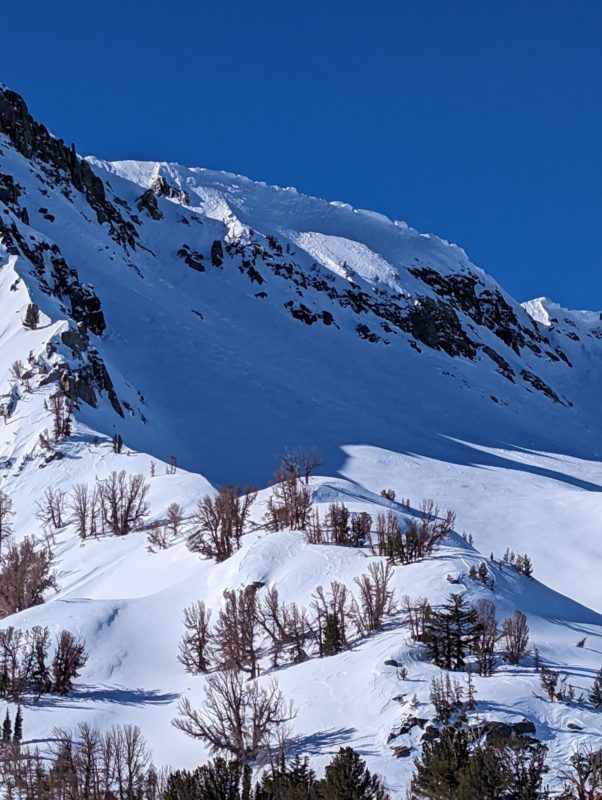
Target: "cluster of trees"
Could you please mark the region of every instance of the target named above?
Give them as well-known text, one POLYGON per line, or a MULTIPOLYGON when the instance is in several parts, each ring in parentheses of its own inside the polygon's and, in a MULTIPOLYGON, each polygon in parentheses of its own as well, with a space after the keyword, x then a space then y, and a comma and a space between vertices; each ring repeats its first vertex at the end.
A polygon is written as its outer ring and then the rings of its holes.
POLYGON ((69 494, 51 487, 47 488, 41 501, 37 502, 37 515, 44 528, 52 530, 58 530, 68 523, 73 523, 77 533, 82 539, 108 534, 122 536, 143 527, 147 519, 150 508, 146 499, 150 487, 141 474, 127 475, 125 470, 112 472, 106 479, 97 478, 94 485, 80 484, 75 485, 69 494))
POLYGON ((6 743, 0 750, 0 783, 6 796, 18 800, 108 800, 162 800, 167 776, 158 772, 152 764, 150 752, 139 729, 133 725, 115 726, 105 734, 83 722, 76 730, 56 729, 49 744, 50 752, 42 755, 38 749, 21 747, 16 743, 6 743))
POLYGON ((529 578, 533 576, 533 564, 531 559, 526 553, 517 555, 509 549, 507 549, 503 556, 502 563, 512 566, 521 574, 522 574, 529 578))
POLYGON ((26 694, 31 694, 37 697, 45 693, 68 694, 73 687, 73 682, 87 662, 85 643, 67 630, 63 630, 57 635, 52 656, 51 655, 51 637, 47 627, 38 626, 25 630, 10 626, 0 630, 0 698, 17 701, 26 694))
POLYGON ((413 640, 424 644, 429 658, 438 666, 447 670, 464 670, 469 658, 473 659, 481 676, 488 676, 493 673, 497 656, 503 656, 511 664, 516 665, 528 654, 529 630, 525 615, 518 610, 499 627, 494 603, 487 599, 480 599, 475 607, 470 606, 464 594, 451 594, 446 602, 438 609, 433 609, 425 598, 412 599, 406 595, 402 599, 403 618, 413 640), (500 641, 504 642, 501 650, 497 647, 500 641))
POLYGON ((547 747, 532 737, 514 734, 509 736, 499 735, 483 737, 478 730, 470 730, 458 725, 443 727, 437 737, 424 743, 420 757, 415 761, 415 771, 408 794, 408 800, 518 800, 590 800, 602 798, 602 750, 578 749, 569 757, 567 765, 556 776, 562 788, 552 793, 542 784, 549 770, 545 762, 547 747))
POLYGON ((217 758, 192 772, 184 771, 173 772, 168 776, 163 800, 388 800, 389 796, 381 779, 369 771, 358 753, 349 747, 339 749, 325 769, 325 776, 319 780, 311 768, 308 759, 295 758, 291 763, 273 766, 265 772, 255 787, 251 787, 250 776, 238 762, 217 758))
POLYGON ((399 517, 393 510, 377 515, 376 526, 376 551, 378 555, 385 556, 394 564, 406 564, 415 562, 429 556, 443 541, 452 529, 455 522, 455 513, 449 509, 443 518, 439 518, 439 509, 432 500, 425 500, 421 503, 419 519, 407 521, 405 531, 401 525, 399 517))
POLYGON ((242 536, 247 529, 251 509, 257 494, 254 490, 246 489, 244 493, 236 487, 225 486, 220 488, 215 497, 205 496, 197 503, 197 510, 192 521, 194 529, 190 534, 187 541, 189 549, 219 562, 224 561, 240 548, 242 536))
POLYGON ((390 586, 392 567, 378 561, 369 565, 367 573, 356 578, 357 598, 341 582, 332 581, 329 592, 319 585, 311 597, 310 612, 294 603, 281 603, 276 586, 261 592, 259 586, 252 585, 240 590, 228 590, 224 593, 225 603, 213 628, 211 622, 211 611, 201 602, 195 603, 184 611, 185 632, 180 644, 179 659, 189 673, 200 674, 214 668, 224 670, 239 670, 254 679, 258 674, 261 657, 270 653, 273 668, 284 662, 301 663, 315 653, 321 657, 332 655, 347 649, 354 638, 366 636, 381 627, 384 621, 394 610, 394 591, 390 586))

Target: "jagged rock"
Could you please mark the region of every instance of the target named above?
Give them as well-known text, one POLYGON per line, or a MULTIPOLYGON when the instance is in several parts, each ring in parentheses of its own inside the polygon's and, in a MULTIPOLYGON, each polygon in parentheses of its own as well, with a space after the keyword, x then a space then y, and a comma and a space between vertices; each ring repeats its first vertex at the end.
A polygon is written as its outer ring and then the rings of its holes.
POLYGON ((150 187, 139 196, 136 203, 139 212, 146 211, 151 218, 157 221, 163 219, 163 213, 159 210, 155 193, 153 191, 150 187))
POLYGON ((385 666, 401 667, 403 665, 399 662, 398 662, 394 659, 386 659, 384 663, 385 666))
POLYGON ((399 745, 393 747, 392 750, 395 757, 398 758, 407 757, 411 755, 412 751, 412 747, 408 745, 399 745))
POLYGON ((88 349, 89 341, 88 337, 83 333, 70 327, 69 329, 61 333, 61 342, 70 349, 74 357, 79 358, 88 349))
POLYGON ((0 173, 0 201, 8 205, 16 204, 22 192, 22 187, 16 184, 12 176, 0 173))
POLYGON ((487 345, 483 345, 482 348, 483 352, 498 366, 498 372, 510 381, 514 383, 515 374, 507 361, 492 348, 487 345))
POLYGON ((211 250, 211 261, 214 267, 220 267, 223 265, 224 257, 224 252, 222 243, 220 240, 216 240, 212 243, 211 250))
POLYGON ((74 146, 68 147, 63 140, 53 138, 45 127, 32 118, 23 99, 17 93, 0 87, 0 133, 4 133, 17 151, 27 158, 35 160, 41 164, 46 177, 53 186, 70 184, 85 196, 88 203, 95 212, 99 223, 108 223, 111 236, 120 244, 134 249, 138 234, 131 222, 126 221, 118 209, 107 199, 103 182, 93 171, 89 163, 78 157, 74 146))
POLYGON ((200 272, 204 272, 205 268, 203 261, 204 256, 200 253, 191 250, 187 244, 184 244, 177 252, 178 257, 182 258, 185 263, 191 268, 200 272))
POLYGON ((472 360, 476 357, 477 348, 475 344, 467 335, 462 327, 457 315, 451 308, 442 302, 423 296, 411 309, 406 320, 406 330, 412 334, 417 340, 434 349, 442 350, 451 356, 463 356, 472 360))
POLYGON ((534 388, 547 396, 555 402, 559 403, 563 402, 553 389, 540 378, 529 370, 525 369, 522 369, 520 375, 525 381, 531 384, 534 388))
POLYGON ((190 203, 188 196, 184 190, 172 187, 162 175, 157 175, 151 183, 150 189, 158 196, 163 196, 172 199, 176 199, 181 203, 188 206, 190 203))

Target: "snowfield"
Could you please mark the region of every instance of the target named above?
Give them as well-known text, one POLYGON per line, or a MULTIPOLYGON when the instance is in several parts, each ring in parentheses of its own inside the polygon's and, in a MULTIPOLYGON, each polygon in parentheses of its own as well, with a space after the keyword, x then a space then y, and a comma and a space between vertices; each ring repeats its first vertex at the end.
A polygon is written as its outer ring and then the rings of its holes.
MULTIPOLYGON (((49 487, 66 491, 123 469, 149 481, 150 521, 163 520, 170 504, 178 502, 189 520, 201 498, 224 484, 267 486, 286 448, 318 447, 324 460, 311 485, 314 505, 324 513, 332 502, 344 502, 352 512, 394 510, 403 520, 417 515, 423 497, 457 513, 455 531, 438 551, 422 562, 393 568, 396 599, 425 597, 436 607, 454 592, 495 601, 499 621, 519 609, 528 617, 531 645, 577 689, 573 703, 545 700, 531 657, 515 668, 500 662, 491 678, 474 677, 478 706, 472 718, 532 722, 548 749, 552 776, 577 745, 600 742, 602 713, 584 700, 602 663, 601 459, 602 325, 599 312, 569 311, 544 298, 520 305, 458 247, 383 216, 220 172, 161 163, 85 161, 103 181, 105 219, 100 220, 89 196, 38 152, 26 156, 0 124, 0 406, 0 487, 14 500, 16 539, 42 533, 35 506, 49 487), (39 443, 52 425, 48 403, 59 382, 71 380, 78 392, 72 433, 54 446, 54 458, 39 443), (500 563, 506 548, 531 556, 536 570, 533 580, 500 563), (496 582, 491 590, 468 575, 485 560, 496 582), (32 302, 41 310, 38 328, 28 330, 22 322, 32 302), (136 235, 128 244, 119 238, 120 225, 114 212, 122 215, 136 235), (409 506, 381 498, 381 489, 393 489, 409 506), (59 280, 60 258, 77 274, 59 280), (123 436, 123 453, 113 453, 111 436, 123 436), (97 321, 94 297, 100 302, 105 328, 97 321), (15 377, 16 361, 30 376, 15 377)), ((53 534, 59 587, 43 604, 0 620, 0 627, 47 625, 53 633, 65 627, 85 639, 90 656, 73 693, 25 703, 25 741, 43 743, 57 726, 139 724, 159 765, 193 767, 207 758, 207 749, 170 726, 182 697, 201 703, 206 678, 187 675, 177 658, 184 608, 201 599, 217 616, 225 591, 257 583, 278 589, 281 599, 308 608, 315 588, 340 580, 350 588, 376 558, 367 549, 308 544, 302 531, 267 532, 262 521, 271 489, 261 488, 241 550, 219 565, 187 550, 184 533, 164 551, 148 552, 148 530, 81 542, 71 521, 53 534)), ((336 656, 271 669, 269 655, 263 656, 261 682, 275 678, 297 712, 292 724, 293 753, 308 754, 319 771, 341 745, 350 744, 383 776, 394 797, 403 797, 420 748, 418 727, 390 741, 390 733, 410 715, 431 718, 430 681, 442 672, 426 660, 422 646, 412 643, 398 611, 379 631, 336 656), (410 746, 410 756, 395 758, 392 747, 410 746)))

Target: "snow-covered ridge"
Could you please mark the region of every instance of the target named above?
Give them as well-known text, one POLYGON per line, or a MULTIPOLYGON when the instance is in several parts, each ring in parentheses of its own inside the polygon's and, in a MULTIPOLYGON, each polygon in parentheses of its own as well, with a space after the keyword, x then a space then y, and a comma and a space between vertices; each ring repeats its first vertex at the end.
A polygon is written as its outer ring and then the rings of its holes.
MULTIPOLYGON (((14 497, 18 537, 38 530, 34 501, 50 487, 65 490, 122 469, 149 479, 150 519, 162 520, 169 504, 177 501, 189 518, 199 498, 225 482, 265 486, 283 450, 301 445, 322 450, 324 476, 311 482, 317 507, 344 501, 353 512, 376 514, 391 507, 404 518, 409 512, 379 496, 385 487, 416 504, 425 496, 458 513, 456 531, 435 558, 395 569, 395 591, 441 603, 453 588, 471 599, 494 599, 501 619, 519 608, 527 614, 534 646, 585 694, 600 664, 601 609, 599 522, 602 513, 600 314, 567 311, 542 298, 521 306, 459 248, 386 217, 225 173, 160 163, 86 161, 89 172, 12 98, 0 113, 0 405, 10 405, 6 423, 0 422, 0 486, 14 497), (50 425, 47 399, 60 385, 76 404, 74 429, 50 458, 39 438, 50 425), (536 581, 496 565, 506 547, 533 557, 536 581), (493 551, 494 590, 469 578, 470 568, 488 561, 493 551), (36 329, 22 326, 30 303, 41 310, 36 329), (118 432, 125 442, 123 454, 113 453, 110 437, 118 432), (11 367, 18 360, 31 375, 17 379, 11 367), (171 455, 177 459, 176 474, 165 474, 171 455), (459 535, 465 531, 475 534, 474 548, 459 535)), ((269 490, 263 490, 253 513, 255 526, 236 555, 219 566, 188 551, 182 539, 159 553, 148 553, 146 532, 82 543, 69 523, 55 535, 61 589, 42 606, 2 621, 1 625, 68 627, 85 637, 93 655, 71 699, 26 708, 26 736, 44 739, 57 724, 73 724, 84 717, 104 728, 117 721, 140 723, 161 765, 194 766, 206 752, 170 728, 180 695, 199 703, 205 679, 187 676, 176 659, 183 607, 200 598, 218 614, 225 590, 258 582, 276 586, 284 599, 306 605, 315 586, 342 579, 351 586, 373 558, 366 550, 307 544, 301 532, 268 533, 261 525, 269 490)), ((299 709, 293 733, 319 769, 340 744, 353 744, 386 779, 396 797, 403 797, 413 759, 394 759, 388 737, 410 712, 414 692, 421 713, 432 715, 427 690, 436 669, 409 640, 398 616, 390 626, 347 652, 279 670, 279 684, 299 709), (408 669, 407 681, 385 662, 393 658, 408 669)), ((600 715, 586 704, 553 704, 543 699, 531 661, 516 669, 501 664, 494 677, 475 679, 481 714, 508 722, 527 717, 549 748, 552 765, 564 764, 575 742, 597 742, 600 715)), ((418 730, 397 741, 418 754, 418 730)))

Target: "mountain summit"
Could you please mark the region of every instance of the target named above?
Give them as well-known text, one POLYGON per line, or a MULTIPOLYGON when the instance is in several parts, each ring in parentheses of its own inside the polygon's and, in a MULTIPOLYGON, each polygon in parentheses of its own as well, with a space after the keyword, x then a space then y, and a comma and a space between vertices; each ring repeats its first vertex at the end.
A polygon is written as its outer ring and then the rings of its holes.
MULTIPOLYGON (((158 520, 176 502, 189 519, 199 498, 226 483, 265 485, 287 448, 319 448, 326 477, 310 479, 317 508, 345 501, 355 514, 394 511, 409 519, 423 496, 457 512, 456 531, 437 559, 396 568, 398 594, 428 594, 431 603, 443 602, 451 583, 465 583, 467 596, 489 597, 494 590, 465 581, 470 568, 501 557, 507 548, 533 556, 538 582, 496 566, 496 601, 506 617, 518 608, 525 612, 541 654, 579 672, 584 693, 597 667, 595 650, 573 649, 582 634, 600 644, 599 528, 602 469, 599 462, 602 331, 601 313, 566 310, 543 297, 520 305, 456 245, 379 214, 226 173, 159 162, 107 161, 82 156, 33 119, 20 95, 0 86, 0 404, 5 421, 0 438, 0 485, 14 498, 16 532, 25 535, 39 527, 32 501, 54 487, 64 491, 119 470, 152 476, 148 500, 158 520), (73 411, 73 425, 51 446, 48 432, 56 422, 56 390, 73 411), (411 500, 402 507, 380 495, 383 488, 411 500), (477 550, 458 534, 472 532, 477 550)), ((144 534, 80 543, 69 522, 58 527, 59 587, 51 601, 3 619, 4 624, 64 626, 67 619, 95 648, 84 676, 88 688, 55 712, 69 725, 87 708, 101 725, 108 715, 141 723, 162 763, 194 765, 198 747, 180 734, 163 740, 178 696, 199 690, 176 661, 183 608, 201 595, 209 607, 223 604, 223 589, 276 584, 284 598, 307 605, 315 586, 361 576, 368 555, 358 549, 306 544, 298 530, 266 535, 258 512, 243 548, 221 565, 199 560, 180 539, 174 547, 149 555, 144 534), (161 634, 156 642, 142 623, 146 619, 161 634)), ((295 722, 300 752, 309 752, 320 766, 333 744, 359 743, 398 793, 406 786, 412 764, 392 759, 389 736, 409 708, 411 694, 427 705, 432 666, 422 664, 394 627, 331 659, 312 659, 284 670, 280 684, 302 709, 295 722), (402 694, 392 660, 403 664, 417 684, 402 694)), ((528 715, 560 764, 571 746, 573 725, 592 737, 600 724, 591 708, 553 706, 534 694, 539 678, 531 673, 520 686, 507 665, 498 675, 478 681, 479 698, 496 701, 505 720, 528 715)), ((53 725, 41 706, 29 712, 36 735, 43 737, 53 725)), ((269 509, 269 489, 257 501, 261 510, 269 509)), ((404 745, 417 754, 416 730, 404 745)))

